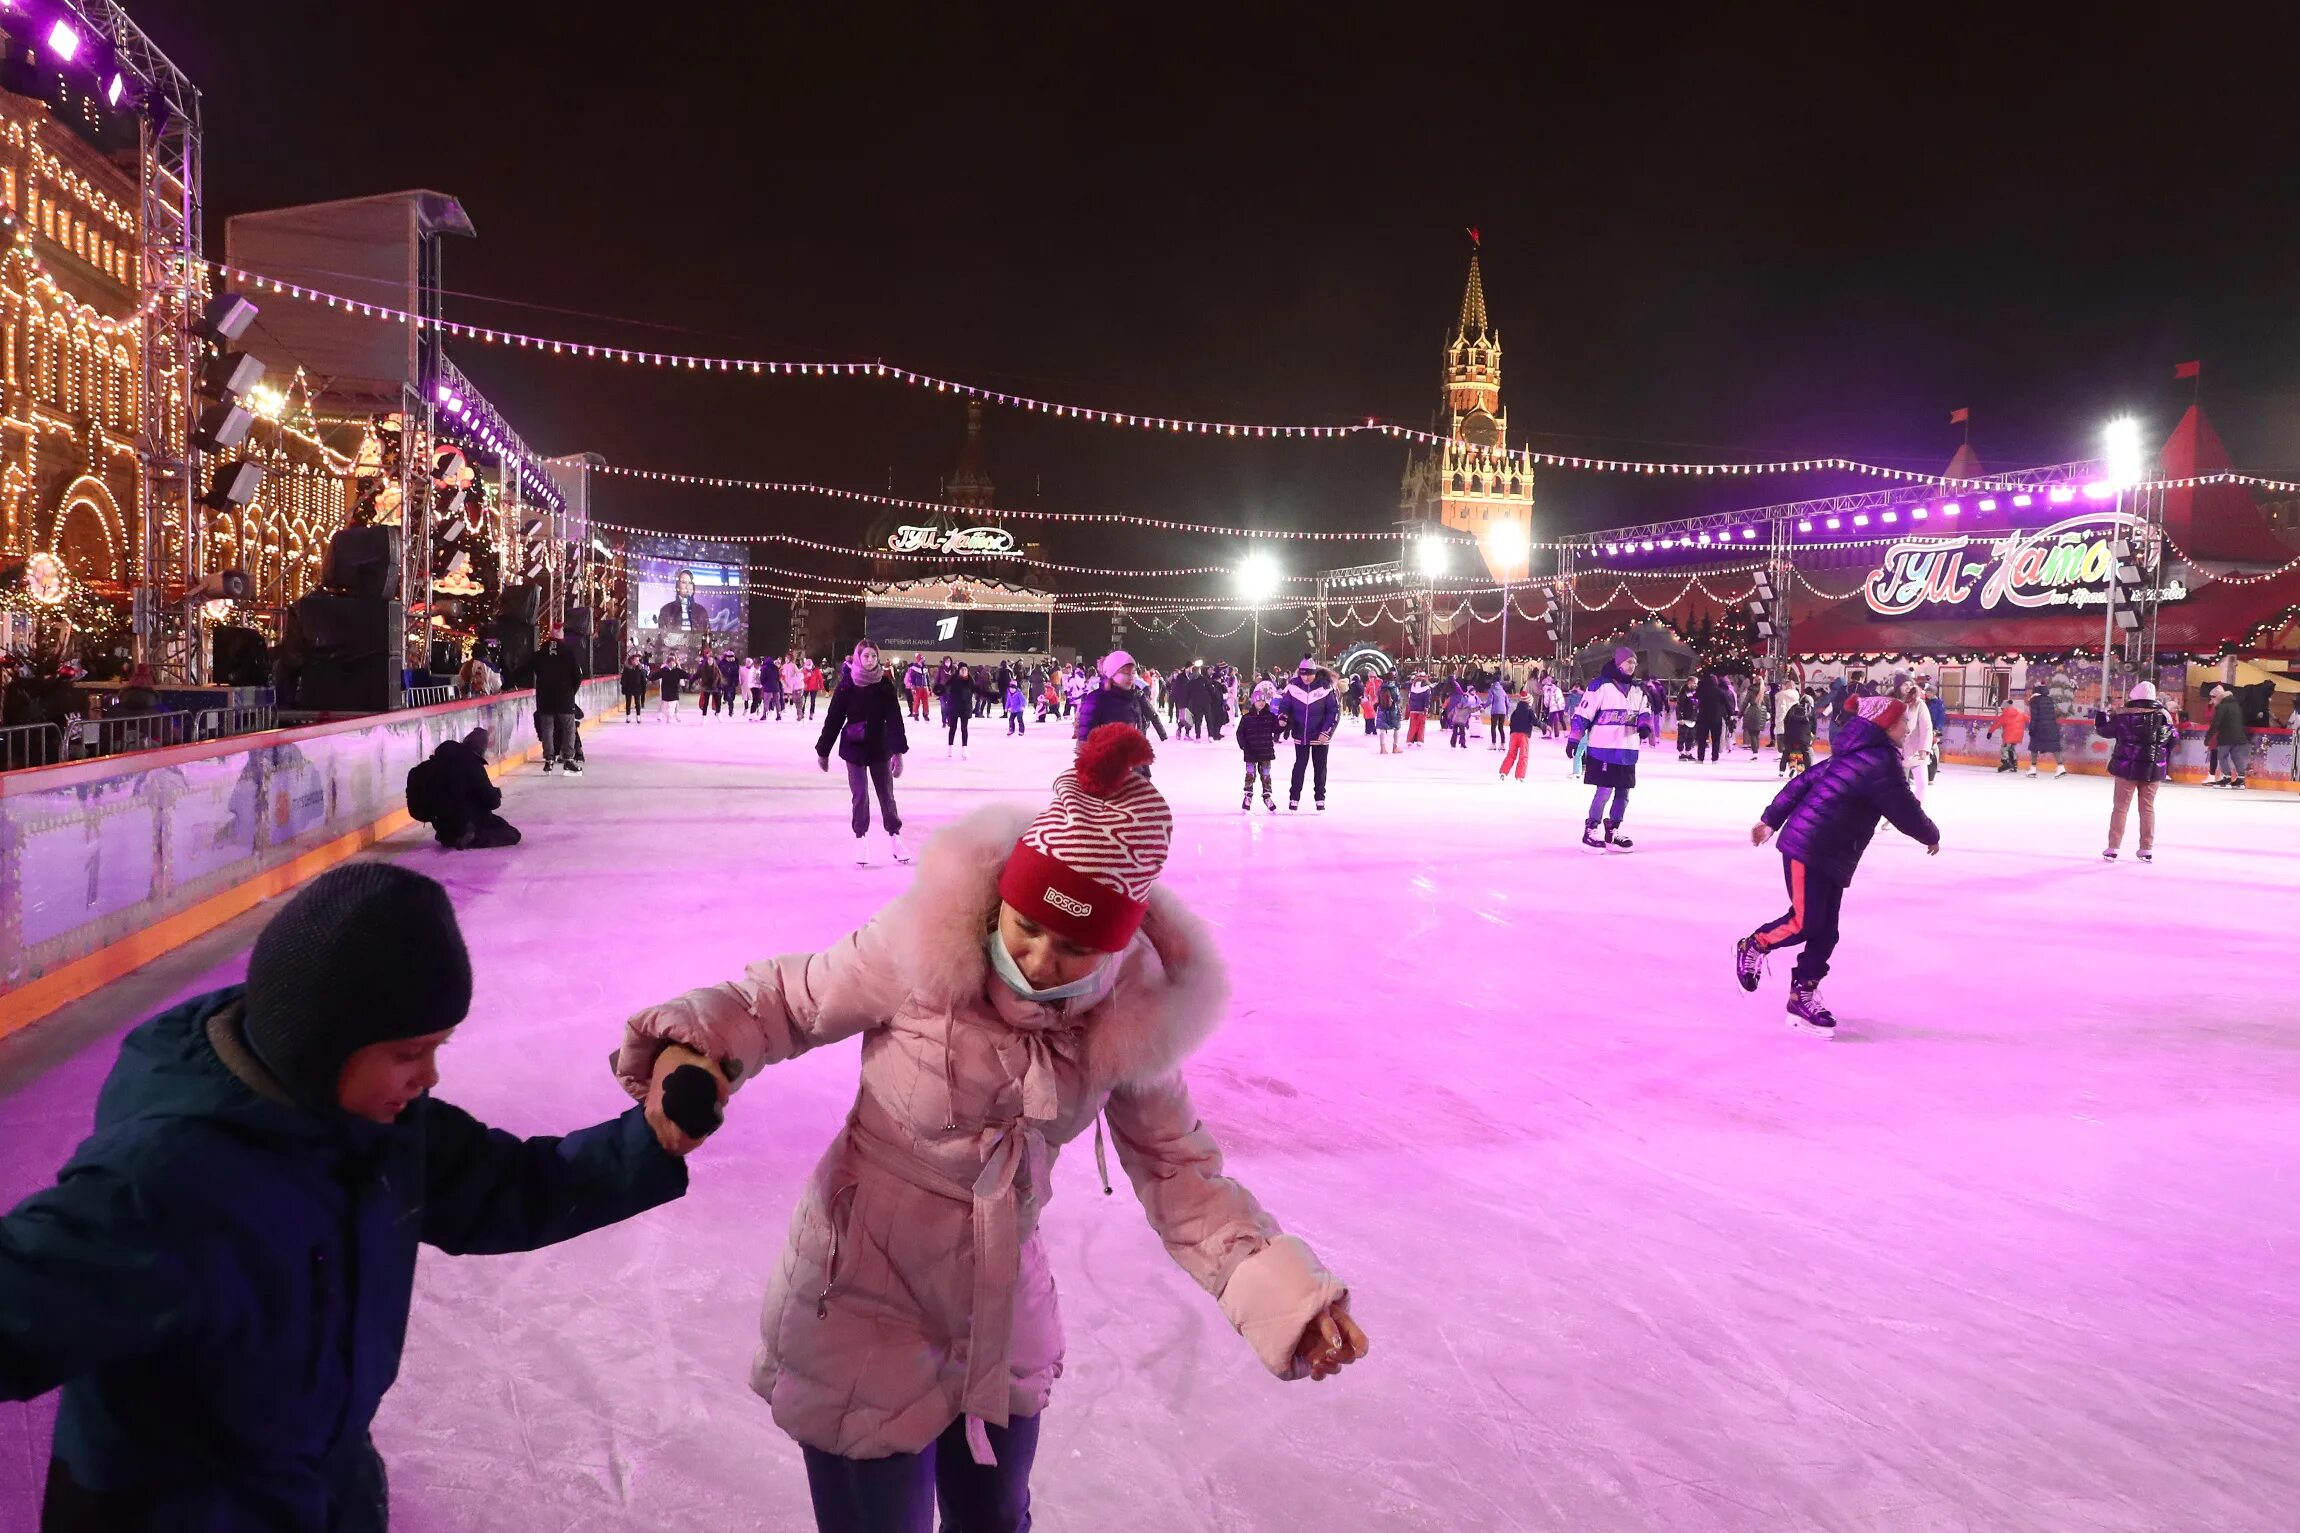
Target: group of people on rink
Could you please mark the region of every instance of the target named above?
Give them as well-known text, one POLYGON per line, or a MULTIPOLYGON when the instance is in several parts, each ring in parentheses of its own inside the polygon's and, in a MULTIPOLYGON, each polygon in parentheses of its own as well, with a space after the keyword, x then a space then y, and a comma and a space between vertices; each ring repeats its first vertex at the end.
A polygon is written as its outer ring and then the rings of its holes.
POLYGON ((628 656, 618 679, 626 718, 643 718, 651 687, 655 691, 658 721, 677 723, 682 705, 691 696, 698 718, 743 716, 752 720, 783 719, 786 709, 799 721, 813 718, 828 687, 825 664, 806 657, 740 657, 732 650, 716 651, 706 646, 691 659, 675 649, 654 662, 636 651, 628 656))
MULTIPOLYGON (((1093 725, 1042 807, 980 808, 928 842, 913 886, 857 931, 641 1008, 621 1025, 612 1075, 636 1105, 604 1123, 530 1140, 490 1128, 438 1097, 440 1051, 466 1021, 474 964, 444 888, 415 870, 372 861, 330 870, 293 897, 257 938, 245 980, 171 1008, 129 1032, 98 1102, 96 1128, 49 1187, 0 1219, 0 1401, 62 1390, 41 1526, 141 1533, 196 1528, 382 1533, 390 1519, 385 1472, 369 1428, 400 1367, 420 1246, 471 1255, 535 1250, 659 1208, 685 1194, 692 1157, 740 1094, 770 1093, 776 1068, 860 1034, 860 1090, 794 1209, 781 1258, 770 1267, 751 1386, 802 1453, 816 1526, 828 1533, 908 1533, 941 1526, 1015 1533, 1031 1525, 1030 1479, 1065 1348, 1039 1222, 1058 1150, 1091 1135, 1099 1168, 1105 1137, 1166 1249, 1276 1378, 1325 1380, 1369 1352, 1344 1283, 1229 1175, 1181 1068, 1218 1022, 1229 987, 1215 936, 1158 883, 1172 844, 1172 812, 1148 773, 1154 747, 1132 722, 1093 725)), ((878 759, 903 752, 905 711, 895 679, 866 644, 841 669, 822 735, 894 815, 878 759)))

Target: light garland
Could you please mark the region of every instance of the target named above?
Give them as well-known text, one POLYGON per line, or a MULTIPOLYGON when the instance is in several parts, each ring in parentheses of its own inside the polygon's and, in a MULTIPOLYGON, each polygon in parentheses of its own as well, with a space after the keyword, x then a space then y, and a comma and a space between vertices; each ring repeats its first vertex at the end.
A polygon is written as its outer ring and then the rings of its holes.
MULTIPOLYGON (((1511 448, 1496 449, 1439 433, 1387 423, 1373 417, 1350 424, 1281 425, 1159 416, 1045 400, 948 379, 882 362, 803 362, 653 351, 540 336, 425 316, 278 279, 219 261, 213 264, 218 273, 250 286, 359 315, 521 350, 677 370, 769 376, 858 377, 885 379, 1034 413, 1181 434, 1255 438, 1345 438, 1371 434, 1420 445, 1461 447, 1496 463, 1654 476, 1713 477, 1842 472, 1961 491, 2023 491, 2034 486, 2007 480, 1962 478, 1894 468, 1836 455, 1742 463, 1700 463, 1618 459, 1511 448)), ((2228 481, 2297 492, 2300 484, 2225 472, 2182 480, 2151 481, 2127 487, 2133 490, 2192 487, 2228 481)), ((712 484, 714 476, 688 476, 693 483, 712 484)))

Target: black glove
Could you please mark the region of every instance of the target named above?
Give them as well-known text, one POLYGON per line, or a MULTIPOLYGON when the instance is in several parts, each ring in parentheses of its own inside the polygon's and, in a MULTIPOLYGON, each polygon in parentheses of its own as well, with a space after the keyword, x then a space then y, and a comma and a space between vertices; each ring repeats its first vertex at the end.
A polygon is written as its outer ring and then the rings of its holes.
POLYGON ((710 1071, 692 1064, 678 1067, 664 1080, 662 1091, 663 1114, 684 1133, 695 1139, 705 1138, 721 1125, 723 1118, 718 1099, 717 1086, 710 1071))
POLYGON ((818 764, 821 771, 828 773, 830 769, 829 763, 831 758, 826 754, 818 754, 818 764))

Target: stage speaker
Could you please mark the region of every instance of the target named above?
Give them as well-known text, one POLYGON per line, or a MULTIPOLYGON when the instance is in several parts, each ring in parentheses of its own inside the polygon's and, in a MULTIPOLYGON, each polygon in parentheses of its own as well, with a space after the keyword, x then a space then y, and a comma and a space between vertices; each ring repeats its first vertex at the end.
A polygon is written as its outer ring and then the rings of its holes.
POLYGON ((587 606, 575 606, 568 609, 564 626, 567 637, 572 641, 589 635, 593 629, 593 610, 587 606))
POLYGON ((506 688, 533 686, 534 681, 535 634, 532 622, 513 618, 502 618, 482 628, 482 642, 491 644, 500 656, 499 666, 506 688))
POLYGON ((497 617, 522 621, 532 631, 540 617, 543 592, 540 586, 529 584, 515 584, 506 587, 500 594, 497 617))
POLYGON ((281 670, 284 692, 292 676, 292 701, 283 696, 282 704, 302 709, 342 712, 381 712, 399 706, 405 611, 399 602, 320 591, 307 595, 292 606, 282 644, 281 670))
POLYGON ((249 628, 231 625, 219 625, 212 631, 210 680, 216 685, 261 687, 271 683, 269 643, 260 632, 249 628))
POLYGON ((459 640, 435 640, 431 646, 430 669, 435 676, 452 677, 459 673, 463 664, 463 647, 459 640))
POLYGON ((369 525, 344 528, 331 539, 322 582, 328 589, 355 597, 380 599, 396 595, 400 579, 401 529, 391 526, 369 525))

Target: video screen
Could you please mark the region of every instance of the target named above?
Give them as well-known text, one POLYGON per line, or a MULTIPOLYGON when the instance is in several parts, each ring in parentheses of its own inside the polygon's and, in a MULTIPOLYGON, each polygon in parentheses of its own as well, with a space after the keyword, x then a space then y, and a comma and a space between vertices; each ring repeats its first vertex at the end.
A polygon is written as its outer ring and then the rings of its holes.
POLYGON ((631 627, 634 639, 652 655, 678 650, 690 656, 705 646, 747 653, 748 595, 745 564, 739 546, 721 545, 650 546, 635 541, 628 554, 631 579, 631 627))
POLYGON ((931 660, 943 654, 1040 654, 1047 649, 1046 615, 1026 609, 910 608, 872 607, 866 618, 866 637, 889 653, 907 656, 924 652, 931 660))

